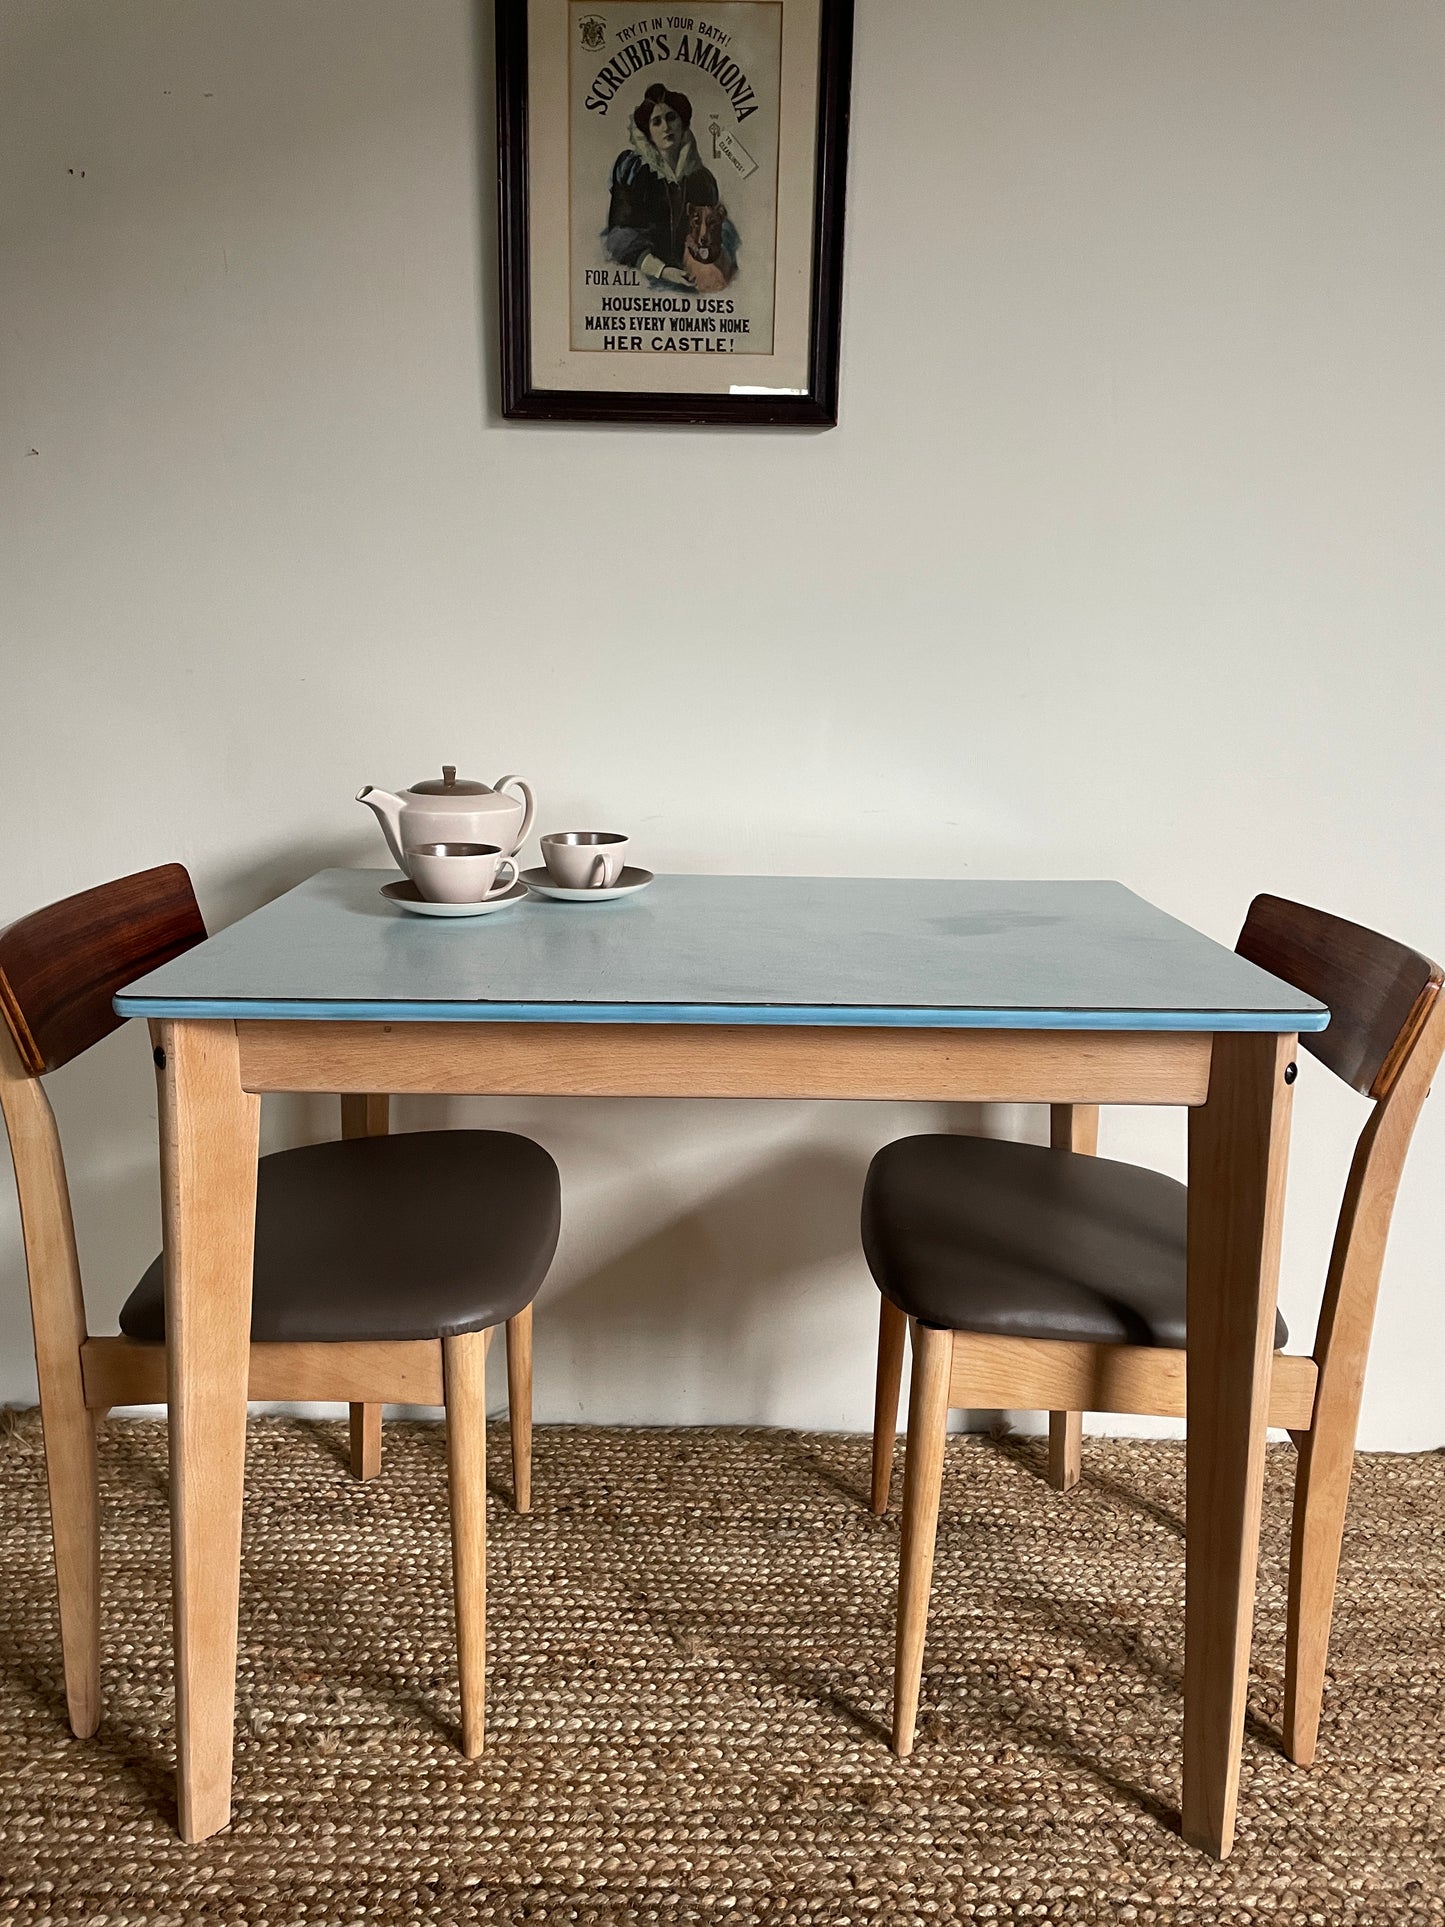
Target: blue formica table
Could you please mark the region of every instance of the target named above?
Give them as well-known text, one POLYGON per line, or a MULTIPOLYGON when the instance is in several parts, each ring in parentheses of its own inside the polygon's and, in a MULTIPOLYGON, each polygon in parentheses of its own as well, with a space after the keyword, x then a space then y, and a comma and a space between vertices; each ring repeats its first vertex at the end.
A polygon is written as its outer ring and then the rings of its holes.
POLYGON ((201 1839, 229 1821, 252 1243, 260 1092, 330 1091, 354 1107, 401 1092, 1040 1102, 1053 1106, 1055 1131, 1100 1102, 1189 1106, 1188 1550, 1183 1811, 1185 1836, 1217 1855, 1233 1840, 1253 1596, 1295 1036, 1327 1025, 1326 1009, 1114 883, 664 876, 637 897, 575 906, 535 898, 475 920, 414 918, 380 897, 391 871, 328 870, 126 989, 116 1009, 152 1021, 160 1076, 167 1270, 180 1815, 186 1838, 201 1839))
POLYGON ((536 897, 480 919, 432 919, 405 913, 379 894, 397 872, 338 869, 324 872, 132 986, 115 1003, 125 1016, 351 1021, 703 1024, 1037 1030, 1316 1030, 1329 1021, 1323 1007, 1115 883, 704 876, 662 876, 636 897, 578 906, 536 897))

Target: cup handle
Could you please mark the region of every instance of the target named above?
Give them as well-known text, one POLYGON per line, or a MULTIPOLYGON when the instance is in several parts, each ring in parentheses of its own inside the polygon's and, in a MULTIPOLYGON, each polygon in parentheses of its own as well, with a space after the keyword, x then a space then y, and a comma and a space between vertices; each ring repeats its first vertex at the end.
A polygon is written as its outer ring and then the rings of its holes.
POLYGON ((605 855, 599 852, 594 858, 591 873, 589 879, 589 887, 594 888, 607 887, 607 860, 605 855))
POLYGON ((508 856, 500 859, 497 868, 497 877, 488 893, 488 900, 516 887, 520 872, 519 866, 514 857, 508 856), (510 874, 505 881, 501 881, 500 874, 504 869, 509 870, 510 874))
POLYGON ((517 775, 512 774, 501 777, 493 786, 496 791, 503 792, 511 785, 520 790, 525 801, 525 811, 519 833, 512 847, 511 855, 520 849, 531 828, 534 815, 534 800, 532 791, 529 785, 517 775))

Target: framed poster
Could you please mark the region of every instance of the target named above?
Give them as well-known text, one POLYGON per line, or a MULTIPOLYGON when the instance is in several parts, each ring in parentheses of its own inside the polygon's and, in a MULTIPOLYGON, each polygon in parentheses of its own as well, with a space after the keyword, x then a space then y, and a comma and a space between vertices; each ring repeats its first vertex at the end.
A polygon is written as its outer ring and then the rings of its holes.
POLYGON ((837 420, 844 189, 853 0, 693 0, 677 9, 633 0, 496 0, 500 170, 503 409, 509 419, 823 425, 837 420))

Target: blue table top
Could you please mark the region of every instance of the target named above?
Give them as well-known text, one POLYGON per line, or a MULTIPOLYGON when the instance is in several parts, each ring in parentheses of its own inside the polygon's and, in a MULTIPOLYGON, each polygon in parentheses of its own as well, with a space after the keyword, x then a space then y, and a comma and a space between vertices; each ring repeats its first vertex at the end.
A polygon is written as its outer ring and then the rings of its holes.
POLYGON ((378 894, 395 871, 326 870, 127 988, 114 1002, 122 1016, 247 1019, 834 1025, 948 1028, 1315 1031, 1328 1024, 1326 1008, 1113 882, 866 879, 664 875, 636 896, 581 906, 534 898, 477 919, 425 919, 403 912, 378 894))

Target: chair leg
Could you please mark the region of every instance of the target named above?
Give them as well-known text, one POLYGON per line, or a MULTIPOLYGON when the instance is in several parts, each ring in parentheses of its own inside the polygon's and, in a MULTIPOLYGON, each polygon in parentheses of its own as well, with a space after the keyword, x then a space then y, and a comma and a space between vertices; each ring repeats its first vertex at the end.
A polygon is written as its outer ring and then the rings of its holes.
POLYGON ((1082 1432, 1082 1413, 1077 1411, 1055 1411, 1050 1413, 1048 1482, 1059 1492, 1067 1492, 1078 1484, 1081 1474, 1082 1432))
POLYGON ((71 1729, 80 1738, 90 1738, 98 1728, 101 1715, 100 1668, 100 1619, 99 1502, 95 1418, 86 1408, 78 1395, 66 1400, 63 1411, 42 1403, 42 1422, 68 1716, 71 1729))
POLYGON ((485 1372, 487 1332, 477 1332, 443 1339, 443 1351, 455 1607, 462 1718, 462 1752, 469 1758, 478 1757, 483 1747, 485 1720, 486 1640, 486 1405, 485 1372))
POLYGON ((55 1122, 42 1082, 23 1067, 7 1025, 0 1021, 0 1114, 12 1154, 19 1196, 33 1330, 69 1721, 76 1736, 90 1737, 100 1720, 100 1615, 98 1475, 94 1418, 86 1406, 80 1353, 87 1337, 79 1264, 63 1158, 55 1122))
POLYGON ((911 1327, 913 1352, 904 1489, 895 1673, 893 1749, 902 1758, 912 1752, 917 1714, 942 1477, 953 1344, 952 1334, 913 1323, 911 1327))
POLYGON ((378 1403, 354 1403, 350 1404, 350 1470, 353 1477, 362 1481, 376 1477, 380 1472, 382 1437, 382 1406, 378 1403))
POLYGON ((506 1338, 509 1417, 515 1505, 518 1513, 527 1514, 531 1509, 532 1399, 532 1307, 529 1305, 506 1322, 506 1338))
POLYGON ((1283 1736, 1285 1754, 1301 1767, 1311 1765, 1315 1757, 1336 1585, 1353 1457, 1354 1425, 1315 1432, 1304 1435, 1299 1444, 1293 1516, 1286 1642, 1286 1669, 1283 1736))
POLYGON ((884 1515, 888 1507, 896 1441, 897 1416, 907 1321, 906 1315, 880 1293, 880 1315, 872 1454, 871 1508, 875 1514, 884 1515))

